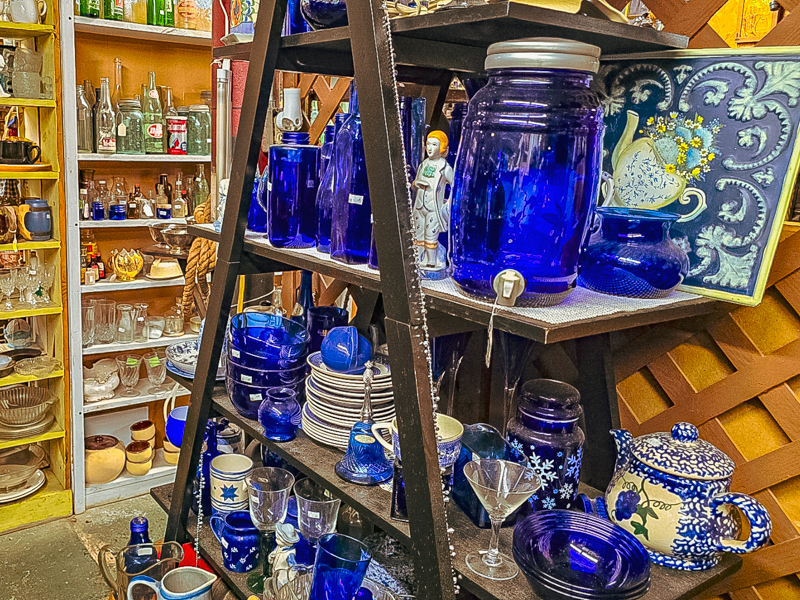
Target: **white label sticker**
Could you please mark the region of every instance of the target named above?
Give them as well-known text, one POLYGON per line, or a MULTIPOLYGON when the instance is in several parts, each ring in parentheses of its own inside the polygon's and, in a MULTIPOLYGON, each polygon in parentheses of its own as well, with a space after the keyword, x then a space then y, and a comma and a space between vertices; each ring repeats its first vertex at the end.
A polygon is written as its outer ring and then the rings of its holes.
POLYGON ((250 394, 249 397, 250 397, 250 401, 256 402, 257 401, 261 401, 262 399, 262 395, 260 394, 250 394))
POLYGON ((349 204, 362 205, 363 203, 364 196, 360 195, 350 194, 348 200, 349 204))
POLYGON ((232 348, 231 353, 235 358, 240 358, 240 351, 236 350, 238 349, 233 349, 232 348))
POLYGON ((270 191, 272 190, 272 184, 271 182, 267 182, 267 190, 270 191))
POLYGON ((138 549, 138 556, 147 556, 152 555, 154 551, 154 547, 143 547, 138 549))
POLYGON ((252 384, 252 378, 251 376, 242 374, 240 377, 241 381, 244 383, 252 384))
POLYGON ((307 513, 309 518, 314 519, 319 519, 320 517, 320 513, 315 511, 310 511, 307 513))
POLYGON ((308 180, 307 181, 307 188, 314 188, 315 186, 315 181, 314 179, 310 179, 308 180))

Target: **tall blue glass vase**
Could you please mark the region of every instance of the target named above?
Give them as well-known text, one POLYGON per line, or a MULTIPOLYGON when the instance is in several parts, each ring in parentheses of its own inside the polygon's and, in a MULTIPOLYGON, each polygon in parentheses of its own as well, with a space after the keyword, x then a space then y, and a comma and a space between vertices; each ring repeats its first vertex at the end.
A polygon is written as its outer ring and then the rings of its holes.
POLYGON ((337 136, 335 153, 337 165, 332 224, 331 255, 333 259, 348 264, 367 264, 369 255, 371 238, 371 205, 367 177, 364 147, 356 88, 352 84, 350 103, 351 115, 342 126, 337 136))
MULTIPOLYGON (((330 155, 321 178, 316 199, 317 223, 317 251, 330 254, 332 218, 336 179, 336 138, 343 123, 349 118, 349 114, 337 113, 334 118, 333 132, 330 136, 330 155)), ((327 126, 325 137, 327 146, 329 139, 328 129, 332 126, 327 126)), ((325 151, 323 146, 322 156, 324 157, 325 151)))
POLYGON ((309 134, 300 132, 283 132, 283 144, 270 146, 268 220, 268 238, 274 247, 306 248, 315 246, 317 232, 316 203, 320 150, 318 146, 309 145, 309 134))
POLYGON ((248 214, 248 222, 247 229, 261 233, 267 233, 267 197, 268 177, 266 173, 260 175, 257 170, 253 185, 253 190, 250 207, 248 214))
POLYGON ((312 30, 310 26, 306 21, 301 11, 300 0, 288 0, 286 13, 282 35, 284 36, 298 34, 308 32, 312 30))

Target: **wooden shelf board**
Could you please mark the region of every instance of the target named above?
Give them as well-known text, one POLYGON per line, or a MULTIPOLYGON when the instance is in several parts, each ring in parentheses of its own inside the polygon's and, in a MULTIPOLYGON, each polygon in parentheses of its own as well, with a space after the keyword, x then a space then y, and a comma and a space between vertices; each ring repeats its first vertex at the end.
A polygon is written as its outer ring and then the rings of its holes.
POLYGON ((156 452, 152 467, 147 474, 140 476, 131 475, 126 469, 119 477, 109 483, 101 484, 94 484, 86 486, 86 504, 87 508, 148 493, 151 488, 171 483, 174 479, 177 469, 177 465, 172 465, 166 462, 163 457, 163 449, 159 448, 156 452))
POLYGON ((55 170, 33 170, 29 171, 25 170, 4 170, 2 165, 0 165, 0 179, 16 179, 39 180, 57 180, 59 177, 59 171, 55 170))
POLYGON ((32 495, 15 502, 0 505, 0 532, 10 530, 44 520, 72 515, 72 491, 64 489, 50 469, 44 469, 47 480, 43 487, 32 495))
MULTIPOLYGON (((169 391, 160 393, 150 394, 146 391, 154 386, 147 378, 141 379, 135 388, 141 393, 139 396, 131 397, 116 395, 111 398, 91 403, 83 402, 83 413, 88 414, 121 408, 141 405, 164 400, 170 395, 169 391)), ((165 381, 164 385, 171 389, 174 384, 169 375, 165 381)), ((179 396, 187 395, 191 392, 187 389, 182 387, 178 391, 179 396)), ((124 388, 120 385, 115 392, 121 392, 124 388)))
POLYGON ((54 422, 50 429, 44 433, 26 438, 14 440, 10 440, 0 439, 0 450, 22 445, 47 441, 57 439, 64 438, 66 434, 62 426, 55 422, 54 422))
MULTIPOLYGON (((62 311, 62 307, 56 304, 52 304, 50 305, 38 308, 21 308, 10 311, 6 311, 0 310, 0 320, 5 320, 9 319, 60 314, 62 311)), ((19 304, 18 300, 12 299, 12 305, 17 305, 19 304)), ((0 307, 4 307, 6 301, 0 302, 0 307)))
POLYGON ((38 99, 16 98, 12 97, 10 98, 0 98, 0 106, 5 107, 12 107, 16 106, 21 107, 44 108, 49 108, 53 109, 56 108, 56 104, 55 100, 38 99))
POLYGON ((55 32, 54 26, 46 24, 33 24, 15 23, 4 21, 0 23, 0 37, 5 38, 30 38, 42 36, 53 35, 55 32))
POLYGON ((16 245, 12 243, 0 244, 0 251, 34 250, 53 249, 57 249, 61 247, 61 242, 58 240, 53 239, 46 241, 19 241, 16 245))
POLYGON ((92 285, 80 285, 81 294, 87 294, 106 293, 123 290, 132 290, 184 286, 186 278, 182 277, 166 280, 150 280, 141 276, 132 281, 128 282, 116 282, 100 281, 92 285))
POLYGON ((138 154, 134 155, 118 154, 110 154, 78 153, 78 162, 123 162, 146 163, 211 163, 211 155, 186 155, 164 154, 138 154))
POLYGON ((212 37, 210 32, 199 31, 168 27, 163 27, 85 17, 75 16, 75 31, 80 32, 142 40, 180 44, 212 47, 212 37))
POLYGON ((26 383, 30 382, 39 381, 55 378, 59 378, 64 376, 64 370, 58 370, 47 374, 47 375, 41 377, 33 376, 24 376, 13 373, 6 377, 0 379, 0 387, 15 385, 22 383, 26 383))
POLYGON ((82 220, 78 222, 79 228, 84 229, 107 228, 142 228, 158 224, 166 224, 170 223, 184 225, 186 224, 186 219, 180 219, 175 218, 171 219, 141 219, 111 220, 94 221, 92 220, 82 220))
POLYGON ((183 341, 196 340, 199 335, 192 333, 176 337, 171 337, 163 336, 157 339, 153 339, 143 342, 136 342, 124 344, 116 343, 100 344, 96 344, 83 349, 83 355, 86 356, 110 353, 122 353, 169 346, 175 343, 183 341))

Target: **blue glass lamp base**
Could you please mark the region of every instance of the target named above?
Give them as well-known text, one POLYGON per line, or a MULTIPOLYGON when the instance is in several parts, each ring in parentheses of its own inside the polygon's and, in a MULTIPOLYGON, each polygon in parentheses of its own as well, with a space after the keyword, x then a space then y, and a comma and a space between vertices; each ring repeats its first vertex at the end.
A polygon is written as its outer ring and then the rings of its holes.
POLYGON ((348 449, 344 457, 335 466, 335 473, 346 481, 360 485, 376 485, 392 479, 393 469, 391 463, 386 459, 383 447, 375 439, 371 430, 372 423, 357 422, 351 430, 348 449))

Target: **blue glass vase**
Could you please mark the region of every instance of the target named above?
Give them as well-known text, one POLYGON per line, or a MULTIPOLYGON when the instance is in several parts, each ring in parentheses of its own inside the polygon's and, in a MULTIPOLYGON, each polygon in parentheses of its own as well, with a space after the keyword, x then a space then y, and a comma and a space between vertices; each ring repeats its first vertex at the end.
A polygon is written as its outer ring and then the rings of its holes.
POLYGON ((301 13, 313 30, 345 26, 348 26, 348 20, 345 0, 299 0, 301 13))
POLYGON ((248 214, 248 222, 247 229, 256 232, 263 233, 267 233, 267 200, 266 196, 268 184, 268 174, 259 174, 257 170, 253 185, 253 189, 250 206, 248 214))
POLYGON ((464 119, 466 112, 467 104, 463 102, 458 102, 453 105, 450 118, 448 138, 449 142, 449 149, 447 157, 447 161, 455 168, 456 160, 463 128, 464 119))
POLYGON ((413 181, 420 163, 423 159, 423 155, 425 151, 425 136, 427 128, 426 117, 426 99, 403 96, 400 98, 401 120, 406 161, 409 173, 409 181, 413 181))
MULTIPOLYGON (((333 133, 330 137, 330 155, 324 167, 324 172, 321 177, 316 199, 317 223, 317 250, 324 253, 330 253, 332 218, 336 179, 336 138, 341 127, 350 115, 343 113, 337 113, 334 117, 333 133)), ((325 145, 327 145, 329 140, 328 130, 331 126, 326 126, 325 145)), ((325 154, 324 146, 320 156, 325 154)))
POLYGON ((311 28, 302 15, 300 4, 300 0, 288 0, 285 19, 282 34, 285 36, 303 33, 311 31, 311 28))
POLYGON ((600 228, 592 236, 588 246, 581 256, 578 284, 598 292, 615 295, 642 298, 661 298, 666 296, 682 282, 688 271, 689 261, 686 252, 669 238, 669 227, 679 219, 678 215, 649 210, 612 207, 600 207, 596 211, 601 220, 600 228))
POLYGON ((522 387, 516 417, 508 422, 506 438, 515 458, 526 457, 541 481, 541 488, 528 500, 534 510, 571 508, 576 500, 585 437, 582 425, 583 413, 578 390, 563 382, 545 379, 537 379, 526 382, 522 387))
POLYGON ((317 232, 316 201, 318 181, 320 147, 308 144, 310 134, 299 132, 283 132, 283 144, 270 146, 267 231, 270 243, 276 247, 305 248, 315 246, 317 232))
POLYGON ((598 98, 589 86, 598 65, 599 48, 576 42, 532 39, 491 45, 486 63, 490 82, 472 97, 464 121, 455 173, 451 226, 453 278, 463 292, 491 302, 496 298, 495 282, 513 282, 513 286, 504 287, 499 303, 510 306, 547 306, 559 303, 575 288, 579 253, 586 235, 588 218, 598 196, 602 150, 603 114, 598 98), (544 65, 533 69, 530 64, 544 65))
POLYGON ((332 220, 331 257, 336 260, 348 264, 367 264, 371 243, 371 207, 366 168, 364 147, 356 88, 353 84, 351 90, 350 105, 351 115, 342 126, 336 138, 336 158, 337 168, 332 220))
POLYGON ((296 437, 296 431, 301 421, 301 409, 297 399, 297 394, 294 389, 286 388, 268 388, 265 393, 266 397, 261 403, 258 409, 258 419, 264 430, 264 436, 268 439, 280 442, 290 441, 296 437))

